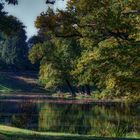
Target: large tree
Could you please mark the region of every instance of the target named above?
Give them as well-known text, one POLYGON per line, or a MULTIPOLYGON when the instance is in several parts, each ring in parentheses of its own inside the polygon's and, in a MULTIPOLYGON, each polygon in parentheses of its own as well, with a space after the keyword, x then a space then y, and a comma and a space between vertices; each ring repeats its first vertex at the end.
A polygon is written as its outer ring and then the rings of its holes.
POLYGON ((73 82, 73 78, 71 74, 71 70, 72 70, 74 65, 74 61, 76 58, 78 54, 80 48, 77 45, 77 44, 74 39, 68 39, 70 40, 64 39, 60 39, 55 38, 48 40, 44 41, 44 43, 39 43, 33 46, 33 47, 31 50, 29 57, 32 62, 33 63, 39 60, 40 62, 40 79, 41 83, 45 85, 46 88, 54 88, 58 87, 62 89, 63 88, 64 90, 64 87, 68 87, 69 91, 71 92, 74 97, 75 95, 75 93, 72 86, 73 82))
MULTIPOLYGON (((40 29, 44 33, 44 37, 50 35, 55 38, 65 40, 73 39, 80 44, 80 52, 75 59, 74 68, 72 65, 71 73, 76 80, 78 85, 84 86, 85 85, 94 85, 103 93, 108 94, 114 97, 119 96, 131 95, 133 93, 138 95, 140 91, 139 88, 140 76, 139 78, 140 60, 139 53, 140 37, 139 39, 140 32, 139 28, 140 24, 140 16, 139 12, 140 6, 140 1, 138 0, 133 1, 133 0, 120 1, 116 0, 79 0, 72 0, 68 1, 67 10, 59 10, 55 13, 49 9, 48 13, 42 13, 37 19, 36 23, 36 27, 40 29)), ((46 53, 41 53, 45 56, 46 56, 46 53)), ((64 56, 59 54, 59 57, 64 56)), ((47 72, 47 69, 44 71, 47 72)))

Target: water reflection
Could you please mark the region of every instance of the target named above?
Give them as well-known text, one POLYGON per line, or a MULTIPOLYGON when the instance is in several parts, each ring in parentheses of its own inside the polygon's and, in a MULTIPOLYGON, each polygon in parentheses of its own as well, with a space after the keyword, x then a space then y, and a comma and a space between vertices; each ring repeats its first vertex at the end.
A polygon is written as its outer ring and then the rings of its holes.
POLYGON ((88 104, 84 105, 68 104, 64 104, 42 103, 34 103, 30 102, 18 103, 12 103, 2 102, 4 103, 0 103, 0 123, 2 124, 6 124, 18 127, 32 129, 39 131, 61 132, 72 133, 101 136, 109 136, 113 137, 120 136, 124 136, 129 133, 135 132, 140 133, 140 125, 139 121, 140 117, 140 107, 138 104, 137 106, 132 108, 128 107, 112 106, 113 105, 107 106, 101 106, 88 104))
POLYGON ((37 105, 30 102, 24 102, 20 103, 16 102, 1 102, 0 105, 0 123, 3 124, 10 125, 15 127, 24 128, 33 129, 37 129, 38 127, 38 116, 37 105))
POLYGON ((139 120, 140 110, 136 109, 132 111, 130 108, 119 108, 115 106, 115 107, 110 106, 110 107, 101 106, 87 105, 65 105, 57 104, 59 105, 47 104, 42 104, 42 106, 39 113, 39 130, 43 131, 68 132, 73 133, 84 134, 100 136, 125 136, 127 132, 128 133, 135 131, 136 133, 136 131, 140 132, 140 125, 139 120))

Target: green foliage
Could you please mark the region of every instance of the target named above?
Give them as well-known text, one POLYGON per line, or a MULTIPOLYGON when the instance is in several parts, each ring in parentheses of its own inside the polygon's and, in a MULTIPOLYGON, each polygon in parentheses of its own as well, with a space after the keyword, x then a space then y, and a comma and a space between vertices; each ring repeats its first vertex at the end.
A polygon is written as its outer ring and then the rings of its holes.
MULTIPOLYGON (((12 19, 12 21, 17 24, 18 24, 18 30, 13 33, 10 35, 4 34, 6 33, 1 33, 1 37, 0 52, 0 60, 5 64, 1 64, 1 66, 4 65, 4 67, 9 67, 7 66, 13 67, 19 69, 25 69, 25 66, 26 68, 28 64, 29 66, 29 61, 27 59, 28 49, 26 41, 26 33, 24 29, 24 27, 21 22, 14 17, 10 16, 11 20, 8 22, 10 23, 12 19)), ((12 28, 11 30, 13 30, 12 28)))
POLYGON ((54 87, 66 85, 66 80, 71 80, 71 70, 74 64, 74 60, 77 56, 78 48, 78 46, 76 46, 76 42, 72 39, 68 40, 64 39, 66 40, 54 38, 53 39, 49 41, 45 41, 44 43, 39 43, 33 46, 29 55, 29 59, 30 59, 32 63, 34 63, 39 60, 40 60, 40 81, 47 87, 54 87))
POLYGON ((139 30, 138 26, 140 23, 140 18, 139 14, 129 14, 130 11, 140 9, 134 1, 133 6, 131 1, 126 2, 110 1, 103 1, 96 3, 96 1, 87 1, 83 0, 79 2, 73 1, 72 6, 75 5, 76 7, 75 13, 80 21, 77 25, 77 29, 85 37, 80 39, 80 42, 84 49, 81 57, 78 59, 76 69, 74 70, 74 74, 79 80, 79 84, 91 83, 91 85, 95 85, 104 92, 104 90, 107 91, 106 94, 110 94, 114 96, 118 95, 119 96, 123 96, 129 93, 129 94, 134 93, 132 94, 140 93, 139 86, 140 79, 139 74, 139 61, 140 63, 139 54, 139 30), (82 25, 86 28, 81 28, 82 25))
MULTIPOLYGON (((41 63, 41 69, 44 69, 40 74, 44 81, 48 84, 48 76, 52 84, 52 78, 55 82, 57 81, 63 83, 64 79, 67 79, 73 83, 78 86, 82 86, 86 85, 95 86, 104 94, 111 95, 111 97, 117 97, 124 96, 133 94, 135 95, 140 93, 139 86, 140 79, 139 74, 140 62, 139 55, 140 49, 139 45, 140 37, 140 32, 139 28, 140 24, 140 16, 139 12, 140 6, 140 1, 138 0, 134 1, 130 0, 126 1, 110 0, 103 0, 99 1, 95 0, 79 0, 81 1, 74 0, 70 0, 67 5, 67 9, 64 11, 59 10, 55 13, 50 8, 47 13, 42 13, 37 19, 36 26, 45 37, 45 41, 51 42, 48 48, 52 47, 52 51, 48 53, 42 48, 41 50, 44 52, 36 53, 33 57, 35 61, 40 55, 41 63), (73 50, 71 46, 77 46, 73 48, 79 47, 78 51, 73 50), (50 74, 52 68, 52 76, 47 74, 43 76, 45 72, 50 74), (71 45, 67 44, 71 41, 71 45), (73 45, 72 42, 76 42, 73 45)), ((35 48, 33 47, 32 51, 34 52, 35 48)))
POLYGON ((0 32, 2 32, 6 34, 7 35, 11 35, 11 37, 13 33, 14 34, 16 32, 18 32, 18 29, 24 28, 23 24, 17 19, 15 17, 7 15, 7 12, 4 11, 4 4, 0 2, 0 32))

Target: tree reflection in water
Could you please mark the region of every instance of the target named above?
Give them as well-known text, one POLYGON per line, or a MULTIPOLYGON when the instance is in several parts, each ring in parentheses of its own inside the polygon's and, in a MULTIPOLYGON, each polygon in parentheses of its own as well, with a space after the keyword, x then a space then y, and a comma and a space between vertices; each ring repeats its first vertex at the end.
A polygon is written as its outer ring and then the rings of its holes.
POLYGON ((39 130, 42 131, 64 132, 73 133, 84 134, 100 136, 109 136, 116 137, 116 136, 120 137, 124 136, 129 133, 131 133, 135 131, 140 132, 139 124, 139 120, 140 110, 137 108, 133 109, 133 113, 132 110, 128 107, 122 107, 122 108, 115 106, 111 106, 107 107, 103 106, 87 105, 77 105, 71 104, 67 105, 63 104, 51 104, 45 103, 40 106, 39 119, 39 130))
POLYGON ((18 102, 0 102, 0 124, 2 124, 14 126, 21 128, 25 128, 39 131, 50 132, 61 132, 81 134, 100 136, 121 137, 122 137, 129 134, 134 132, 139 133, 140 133, 139 116, 140 118, 140 107, 139 105, 135 106, 132 108, 128 106, 112 105, 108 106, 102 105, 102 106, 90 104, 68 104, 52 103, 18 102))

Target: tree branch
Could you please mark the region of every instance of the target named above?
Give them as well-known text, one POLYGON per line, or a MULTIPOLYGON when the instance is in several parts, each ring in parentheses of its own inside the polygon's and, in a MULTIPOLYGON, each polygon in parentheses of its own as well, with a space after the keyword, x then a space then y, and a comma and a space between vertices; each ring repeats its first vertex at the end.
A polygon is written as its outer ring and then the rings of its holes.
POLYGON ((121 13, 125 15, 134 14, 140 14, 140 9, 136 10, 133 10, 126 12, 121 13))

